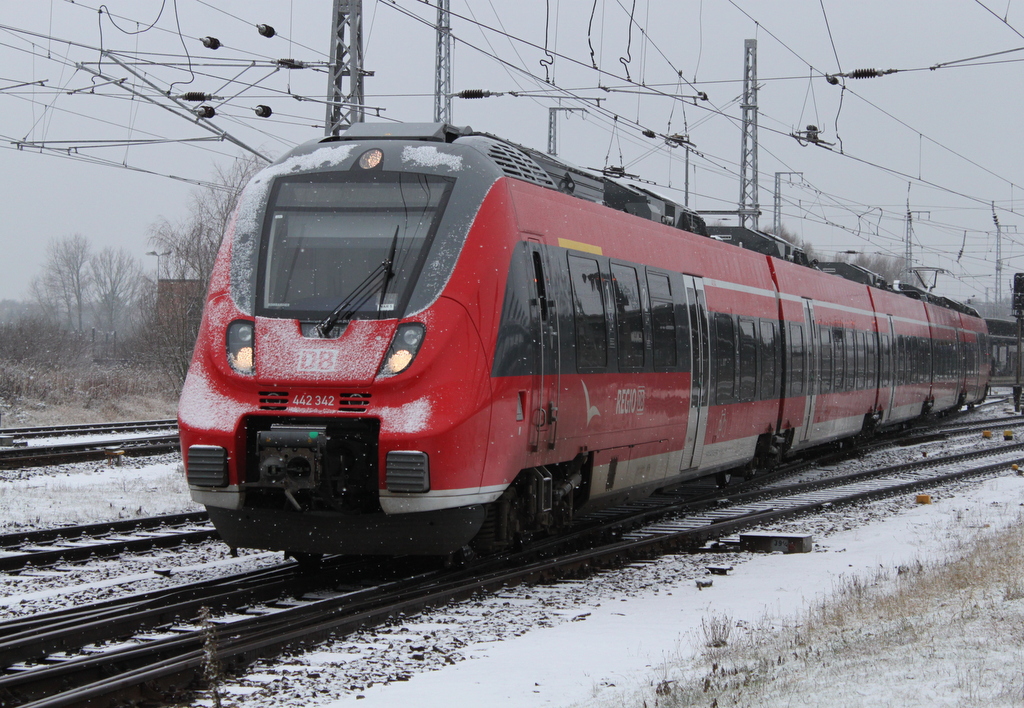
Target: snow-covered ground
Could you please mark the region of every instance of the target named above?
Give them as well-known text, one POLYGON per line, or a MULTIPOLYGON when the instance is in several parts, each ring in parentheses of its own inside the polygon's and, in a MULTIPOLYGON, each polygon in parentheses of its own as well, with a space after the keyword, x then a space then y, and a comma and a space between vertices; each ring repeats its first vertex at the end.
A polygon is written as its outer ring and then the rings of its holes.
MULTIPOLYGON (((1024 585, 999 576, 982 589, 951 583, 948 602, 925 597, 909 605, 898 621, 848 611, 851 591, 861 599, 904 587, 919 569, 985 544, 977 538, 1017 524, 1024 501, 1024 480, 1009 470, 1002 477, 954 483, 932 491, 932 505, 917 505, 912 495, 824 512, 784 523, 779 528, 813 534, 815 552, 797 555, 725 553, 669 556, 592 576, 585 580, 515 588, 404 618, 271 662, 262 662, 240 678, 227 680, 218 688, 224 705, 260 708, 414 705, 418 708, 475 706, 634 706, 711 705, 820 706, 1024 705, 1024 585), (826 606, 851 619, 803 643, 795 634, 823 624, 826 606), (708 565, 733 565, 729 576, 708 576, 708 565), (726 647, 708 648, 708 642, 729 632, 726 647), (695 581, 710 578, 714 585, 701 591, 695 581)), ((120 469, 81 463, 58 469, 0 472, 0 531, 191 509, 176 455, 127 462, 120 469)), ((977 436, 882 453, 864 464, 876 465, 978 445, 1002 445, 977 436)), ((1002 558, 1006 572, 1024 578, 1024 567, 1002 558)), ((209 694, 197 696, 190 706, 211 706, 209 694)), ((25 592, 24 583, 11 583, 6 592, 25 592)))
MULTIPOLYGON (((390 626, 360 633, 280 661, 258 665, 245 678, 228 682, 220 689, 226 705, 279 707, 295 705, 385 707, 413 705, 417 708, 559 706, 673 705, 665 689, 705 670, 708 637, 728 626, 734 643, 747 632, 765 642, 763 629, 789 627, 838 588, 896 582, 901 570, 947 557, 980 529, 988 531, 1015 523, 1024 500, 1024 478, 1009 474, 982 482, 959 483, 934 492, 932 505, 918 505, 911 496, 836 510, 787 525, 815 531, 814 553, 785 555, 728 554, 671 556, 597 575, 587 580, 517 588, 396 621, 390 626), (706 565, 733 565, 728 576, 707 576, 706 565), (713 578, 713 587, 698 590, 695 579, 713 578)), ((913 682, 912 674, 928 682, 900 695, 899 706, 942 706, 938 698, 952 691, 949 705, 962 705, 955 664, 970 659, 971 672, 1003 660, 996 652, 1009 651, 1015 677, 1024 676, 1020 649, 1020 623, 1004 635, 1009 646, 976 646, 974 656, 966 657, 963 648, 944 653, 931 645, 934 667, 911 646, 905 653, 917 658, 910 670, 885 673, 862 668, 844 677, 834 666, 823 669, 834 691, 818 700, 817 705, 887 705, 893 682, 913 682)), ((794 704, 784 695, 774 705, 809 705, 806 695, 794 704)), ((1024 600, 1014 601, 1018 619, 1024 615, 1024 600)), ((205 696, 192 705, 211 705, 205 696)))
POLYGON ((102 462, 65 464, 50 467, 0 471, 0 533, 68 525, 73 525, 201 510, 189 497, 179 453, 151 457, 128 457, 120 466, 112 467, 102 462))

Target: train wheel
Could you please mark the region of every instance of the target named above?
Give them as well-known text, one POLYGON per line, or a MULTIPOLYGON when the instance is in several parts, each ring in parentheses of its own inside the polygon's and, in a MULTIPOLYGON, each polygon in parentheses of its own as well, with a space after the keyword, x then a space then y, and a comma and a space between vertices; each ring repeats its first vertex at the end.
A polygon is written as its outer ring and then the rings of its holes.
POLYGON ((449 554, 444 561, 444 568, 462 568, 471 564, 477 558, 477 554, 470 546, 463 546, 463 547, 449 554))
POLYGON ((319 571, 321 567, 323 557, 323 553, 291 552, 286 554, 286 557, 290 557, 294 559, 298 565, 301 572, 315 573, 319 571))

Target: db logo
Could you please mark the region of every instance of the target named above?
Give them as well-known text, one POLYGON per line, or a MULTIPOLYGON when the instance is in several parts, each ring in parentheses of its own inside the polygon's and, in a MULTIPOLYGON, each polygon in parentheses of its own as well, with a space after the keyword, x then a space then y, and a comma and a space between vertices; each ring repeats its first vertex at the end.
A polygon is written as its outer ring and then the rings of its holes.
POLYGON ((327 350, 308 349, 299 351, 297 368, 299 371, 316 372, 325 372, 334 371, 337 367, 338 352, 333 350, 327 350))

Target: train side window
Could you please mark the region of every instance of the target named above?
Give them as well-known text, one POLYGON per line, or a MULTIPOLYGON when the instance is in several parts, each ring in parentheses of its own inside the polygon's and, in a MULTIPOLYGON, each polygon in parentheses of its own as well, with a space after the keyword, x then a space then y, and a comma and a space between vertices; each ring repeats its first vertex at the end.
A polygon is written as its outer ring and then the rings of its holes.
POLYGON ((846 390, 846 351, 844 333, 842 328, 836 327, 832 329, 833 346, 834 386, 833 390, 837 392, 846 390))
POLYGON ((880 365, 880 387, 887 387, 891 385, 891 364, 890 337, 887 333, 880 335, 879 353, 880 365))
MULTIPOLYGON (((911 338, 912 346, 912 355, 910 359, 912 367, 911 371, 914 383, 921 383, 926 381, 925 366, 925 353, 922 344, 922 338, 918 337, 911 338)), ((930 368, 927 373, 927 378, 930 379, 930 368)))
POLYGON ((576 325, 576 345, 577 365, 580 370, 607 367, 607 335, 602 280, 597 260, 581 257, 569 254, 568 259, 572 287, 576 325))
POLYGON ((865 332, 864 337, 865 375, 866 376, 865 385, 867 389, 873 389, 877 387, 877 336, 875 332, 865 332))
POLYGON ((644 354, 645 344, 642 307, 636 270, 631 267, 616 264, 612 264, 611 268, 616 317, 616 328, 618 343, 618 361, 620 370, 634 370, 644 367, 644 354))
POLYGON ((759 400, 768 400, 778 398, 779 394, 779 388, 777 384, 777 360, 778 354, 776 342, 776 326, 774 322, 762 321, 760 325, 760 343, 761 365, 759 400))
POLYGON ((833 385, 833 357, 831 329, 827 327, 822 327, 819 329, 820 355, 820 361, 818 381, 819 387, 819 393, 831 393, 833 385))
POLYGON ((757 366, 757 344, 754 321, 746 318, 739 318, 739 362, 738 366, 739 380, 738 400, 746 402, 752 401, 756 398, 758 377, 757 366))
POLYGON ((789 354, 790 358, 789 375, 789 395, 794 396, 804 396, 804 382, 806 362, 806 351, 804 337, 804 329, 802 324, 789 323, 789 354))
POLYGON ((667 276, 663 274, 648 272, 647 277, 651 303, 651 311, 654 365, 656 369, 662 369, 675 367, 677 362, 677 339, 675 313, 675 307, 672 300, 670 282, 667 276))
POLYGON ((895 385, 901 385, 905 383, 906 361, 907 354, 906 339, 904 335, 896 335, 894 342, 895 383, 895 385))
POLYGON ((716 376, 715 380, 716 404, 731 403, 735 401, 735 367, 736 357, 735 328, 732 315, 724 313, 716 313, 714 317, 715 325, 715 349, 712 355, 715 362, 714 368, 716 376))
POLYGON ((853 332, 856 344, 856 358, 855 362, 856 378, 855 389, 860 390, 866 388, 865 384, 867 369, 867 356, 866 333, 862 331, 853 332))

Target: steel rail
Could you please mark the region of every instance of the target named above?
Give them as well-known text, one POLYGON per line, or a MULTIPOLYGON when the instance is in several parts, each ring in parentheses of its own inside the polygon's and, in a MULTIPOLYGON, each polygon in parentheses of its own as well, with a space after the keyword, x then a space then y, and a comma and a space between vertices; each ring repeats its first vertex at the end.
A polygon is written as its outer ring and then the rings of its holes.
POLYGON ((2 428, 0 428, 0 435, 12 435, 17 439, 93 434, 113 432, 130 432, 177 427, 177 419, 162 419, 147 421, 129 421, 105 423, 2 428))
POLYGON ((37 567, 96 558, 107 558, 130 552, 138 552, 158 548, 166 548, 218 539, 218 532, 208 522, 206 528, 199 529, 193 528, 197 522, 188 521, 156 527, 141 527, 128 531, 107 533, 117 535, 113 538, 83 537, 53 540, 44 546, 29 542, 16 549, 8 547, 0 550, 0 572, 22 569, 29 565, 37 567))
POLYGON ((176 451, 179 445, 178 434, 169 434, 132 439, 104 441, 55 443, 41 446, 0 448, 0 469, 6 469, 102 459, 109 457, 114 450, 121 451, 127 456, 136 456, 157 454, 176 451))
POLYGON ((61 539, 65 540, 73 538, 95 536, 106 534, 129 532, 139 529, 149 529, 186 523, 201 523, 208 520, 207 512, 201 511, 130 519, 82 525, 64 526, 36 530, 16 532, 0 535, 0 551, 7 551, 24 544, 44 543, 61 539))

